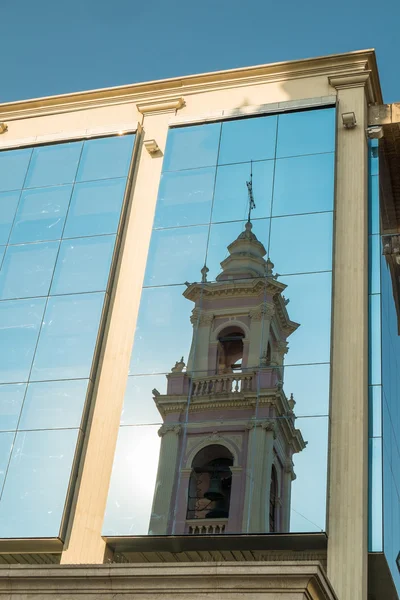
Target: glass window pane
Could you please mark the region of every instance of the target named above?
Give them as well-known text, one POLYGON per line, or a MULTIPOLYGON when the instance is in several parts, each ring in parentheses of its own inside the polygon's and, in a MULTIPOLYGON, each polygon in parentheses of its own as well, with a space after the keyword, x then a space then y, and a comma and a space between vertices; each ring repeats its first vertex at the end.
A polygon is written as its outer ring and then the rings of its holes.
POLYGON ((89 378, 104 299, 104 293, 92 293, 49 298, 31 375, 31 381, 41 381, 59 379, 89 378))
POLYGON ((204 168, 179 172, 167 172, 162 175, 160 185, 154 223, 154 227, 169 227, 202 224, 209 223, 210 217, 215 177, 215 168, 204 168))
POLYGON ((27 176, 24 187, 29 188, 65 184, 74 182, 82 148, 82 142, 72 142, 45 146, 34 148, 27 176))
POLYGON ((369 383, 372 385, 381 384, 381 322, 380 299, 380 294, 369 295, 369 369, 370 373, 369 378, 369 383))
POLYGON ((294 468, 296 478, 292 483, 290 526, 290 532, 318 532, 326 530, 327 460, 329 421, 328 417, 296 418, 295 426, 300 430, 303 437, 308 443, 305 449, 293 456, 294 468), (313 493, 309 494, 312 488, 313 493))
POLYGON ((78 184, 74 188, 63 237, 66 238, 115 233, 117 232, 124 195, 126 183, 126 178, 119 179, 78 184))
POLYGON ((289 301, 287 308, 290 319, 300 325, 288 338, 289 350, 285 357, 285 365, 296 365, 330 362, 332 276, 331 272, 284 277, 278 277, 278 281, 288 286, 283 294, 289 301))
POLYGON ((382 386, 374 386, 370 385, 368 390, 369 396, 369 437, 382 437, 382 386))
POLYGON ((227 121, 222 124, 222 130, 220 148, 218 160, 219 164, 235 163, 253 160, 274 159, 275 153, 277 119, 276 115, 227 121))
MULTIPOLYGON (((217 173, 212 216, 212 222, 220 222, 247 219, 248 209, 249 209, 248 192, 246 183, 250 178, 250 170, 251 168, 249 163, 218 167, 217 173)), ((274 165, 274 161, 261 161, 253 164, 253 192, 256 205, 256 209, 253 213, 253 217, 261 218, 270 216, 274 165)))
POLYGON ((26 173, 33 149, 29 148, 24 149, 4 151, 0 152, 0 191, 17 190, 22 188, 25 180, 26 173))
MULTIPOLYGON (((292 393, 296 404, 294 410, 296 416, 329 416, 329 396, 330 364, 312 364, 314 365, 291 366, 284 366, 283 387, 288 399, 292 393)), ((287 355, 289 358, 291 350, 291 336, 289 339, 289 351, 287 355)), ((288 309, 292 308, 290 303, 288 309)))
POLYGON ((273 216, 318 212, 333 210, 334 188, 334 153, 276 160, 273 205, 273 216))
POLYGON ((0 385, 0 430, 11 430, 16 429, 26 389, 26 384, 20 383, 16 384, 6 384, 0 385))
POLYGON ((125 177, 128 175, 135 135, 126 135, 104 138, 98 138, 85 141, 77 177, 78 182, 121 177, 125 177))
POLYGON ((21 432, 17 434, 0 504, 0 538, 58 537, 64 509, 78 435, 78 430, 56 430, 54 431, 39 431, 21 432))
POLYGON ((370 178, 369 199, 369 234, 378 234, 380 231, 380 225, 379 202, 379 176, 373 176, 370 178))
POLYGON ((14 218, 20 195, 20 192, 10 192, 6 193, 0 193, 0 245, 7 244, 10 232, 14 218))
POLYGON ((45 189, 25 191, 22 193, 11 235, 9 240, 12 244, 25 242, 55 240, 61 238, 65 220, 71 195, 72 186, 68 185, 67 186, 55 187, 45 189))
POLYGON ((163 420, 153 400, 154 395, 153 390, 156 389, 162 394, 166 394, 168 381, 165 374, 157 375, 129 376, 125 393, 124 404, 121 416, 121 425, 136 425, 162 423, 163 420))
POLYGON ((97 291, 104 291, 107 285, 116 236, 97 236, 90 238, 80 238, 62 241, 51 288, 51 295, 97 291))
POLYGON ((197 226, 193 227, 158 230, 153 230, 147 262, 144 285, 153 286, 184 283, 186 281, 192 282, 201 280, 201 270, 205 263, 207 241, 209 226, 197 226))
POLYGON ((370 523, 369 540, 369 551, 374 552, 381 552, 383 544, 382 534, 383 530, 383 521, 382 508, 383 504, 382 491, 382 438, 371 438, 369 441, 369 498, 370 513, 369 518, 370 523))
POLYGON ((287 217, 276 217, 271 220, 270 253, 271 260, 275 265, 276 271, 281 274, 289 274, 330 270, 332 266, 332 238, 333 220, 332 213, 321 213, 287 217))
POLYGON ((2 489, 4 481, 5 475, 9 461, 15 435, 14 433, 6 433, 2 432, 0 435, 0 490, 2 489))
POLYGON ((277 158, 327 152, 334 152, 335 148, 335 122, 336 116, 334 108, 288 113, 279 115, 278 122, 277 158))
MULTIPOLYGON (((240 234, 245 231, 245 221, 240 222, 220 223, 211 225, 207 256, 207 266, 209 269, 207 276, 208 281, 215 281, 216 278, 222 271, 221 263, 229 256, 228 246, 237 239, 240 234)), ((252 233, 256 236, 257 240, 263 244, 265 252, 267 252, 270 226, 270 219, 258 219, 253 221, 252 233)), ((244 278, 244 274, 239 271, 238 278, 244 278)), ((253 276, 252 272, 249 276, 253 276)))
POLYGON ((31 365, 46 302, 45 298, 38 299, 2 301, 0 305, 0 383, 22 382, 27 381, 31 365))
POLYGON ((48 382, 29 383, 18 428, 20 430, 69 428, 78 428, 81 426, 83 410, 87 392, 88 384, 88 380, 68 380, 48 382))
POLYGON ((381 240, 379 235, 370 235, 369 238, 369 293, 371 294, 380 293, 381 289, 380 288, 381 283, 380 280, 380 275, 381 257, 382 251, 381 244, 381 240))
POLYGON ((59 242, 47 242, 45 243, 39 243, 9 246, 6 252, 0 273, 0 299, 5 299, 31 297, 47 296, 50 285, 59 246, 59 242))
POLYGON ((217 161, 218 148, 219 144, 221 126, 220 122, 198 126, 182 127, 169 130, 163 165, 163 171, 169 171, 202 167, 215 165, 217 161))
POLYGON ((194 304, 183 296, 186 286, 173 286, 167 287, 144 289, 142 293, 134 344, 131 358, 130 369, 131 374, 167 373, 175 363, 183 355, 186 362, 188 357, 193 333, 193 329, 190 319, 194 304))
POLYGON ((159 425, 154 426, 130 427, 120 427, 119 435, 115 455, 108 499, 103 528, 103 535, 148 535, 150 518, 157 473, 159 456, 160 438, 157 433, 159 425), (132 474, 127 478, 126 473, 132 474), (146 460, 142 460, 145 455, 146 460))

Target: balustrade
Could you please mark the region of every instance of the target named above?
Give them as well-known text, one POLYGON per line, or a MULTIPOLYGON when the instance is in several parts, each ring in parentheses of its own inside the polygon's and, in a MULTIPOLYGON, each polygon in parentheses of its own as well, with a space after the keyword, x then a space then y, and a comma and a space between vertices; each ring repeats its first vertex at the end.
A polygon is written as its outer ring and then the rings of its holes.
POLYGON ((193 379, 192 396, 200 396, 233 393, 239 393, 251 391, 253 382, 254 374, 250 373, 241 373, 233 374, 211 376, 199 379, 193 379))
POLYGON ((212 520, 206 519, 204 520, 192 520, 187 523, 187 533, 190 535, 216 535, 225 533, 225 528, 228 521, 227 519, 223 520, 212 520))

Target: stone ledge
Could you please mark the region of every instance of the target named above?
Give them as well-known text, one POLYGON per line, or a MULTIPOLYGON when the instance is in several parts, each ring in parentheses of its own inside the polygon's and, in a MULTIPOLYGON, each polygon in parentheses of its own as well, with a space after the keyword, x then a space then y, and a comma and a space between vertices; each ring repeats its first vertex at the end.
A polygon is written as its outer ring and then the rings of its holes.
POLYGON ((283 600, 338 600, 319 562, 288 561, 266 563, 254 562, 249 564, 225 563, 204 563, 200 564, 184 563, 172 566, 168 564, 142 564, 132 565, 120 564, 89 566, 85 565, 69 566, 65 565, 31 566, 20 565, 0 566, 0 598, 8 598, 28 600, 42 596, 52 595, 70 600, 87 596, 92 599, 96 593, 96 599, 113 600, 117 597, 134 596, 139 599, 155 595, 159 598, 170 598, 178 594, 191 600, 216 599, 220 600, 221 596, 243 600, 256 600, 261 595, 268 600, 278 599, 283 600))

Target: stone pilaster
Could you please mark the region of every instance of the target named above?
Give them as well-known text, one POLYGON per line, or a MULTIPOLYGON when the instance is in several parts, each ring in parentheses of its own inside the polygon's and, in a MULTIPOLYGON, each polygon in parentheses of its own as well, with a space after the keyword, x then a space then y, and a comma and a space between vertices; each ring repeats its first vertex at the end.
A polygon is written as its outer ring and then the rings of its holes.
POLYGON ((275 424, 273 420, 267 419, 263 421, 250 421, 248 425, 249 432, 247 462, 246 479, 246 486, 243 519, 243 532, 254 533, 260 533, 267 532, 269 525, 266 517, 268 513, 267 511, 266 502, 269 498, 270 482, 273 457, 273 448, 275 433, 275 424))
POLYGON ((266 349, 269 336, 271 321, 275 311, 274 306, 264 301, 263 303, 251 310, 250 313, 251 322, 250 327, 250 339, 248 361, 247 366, 251 368, 259 366, 261 357, 263 353, 266 349))
POLYGON ((368 181, 366 128, 368 124, 367 117, 367 98, 370 94, 370 72, 345 74, 329 78, 330 84, 336 88, 338 100, 336 178, 336 206, 333 272, 333 306, 331 396, 330 450, 328 496, 328 574, 340 600, 364 600, 367 596, 368 481, 368 245, 368 181), (341 114, 354 112, 356 120, 355 127, 348 129, 343 126, 341 114))
POLYGON ((151 516, 149 529, 149 533, 155 535, 163 535, 167 534, 168 523, 173 509, 172 502, 172 496, 175 479, 179 445, 179 435, 181 431, 181 426, 164 424, 159 430, 159 434, 162 439, 161 443, 157 476, 151 516))

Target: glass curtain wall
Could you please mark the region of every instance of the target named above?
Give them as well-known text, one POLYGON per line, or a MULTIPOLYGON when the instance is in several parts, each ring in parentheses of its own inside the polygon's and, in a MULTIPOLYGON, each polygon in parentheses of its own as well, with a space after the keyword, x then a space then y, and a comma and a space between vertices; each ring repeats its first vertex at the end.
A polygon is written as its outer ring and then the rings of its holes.
POLYGON ((125 135, 0 152, 0 489, 0 538, 59 538, 73 466, 84 430, 85 408, 92 385, 92 367, 109 281, 135 135, 125 135))
POLYGON ((108 535, 312 532, 325 531, 330 358, 333 212, 334 204, 335 108, 314 110, 248 118, 171 129, 168 137, 150 246, 103 532, 108 535))
POLYGON ((384 253, 386 247, 391 247, 392 236, 382 229, 380 215, 378 140, 370 140, 370 147, 370 435, 370 525, 369 548, 371 552, 384 552, 396 587, 400 593, 400 573, 396 561, 400 552, 400 410, 399 406, 400 388, 399 376, 400 368, 400 346, 399 325, 394 298, 393 273, 384 253))

